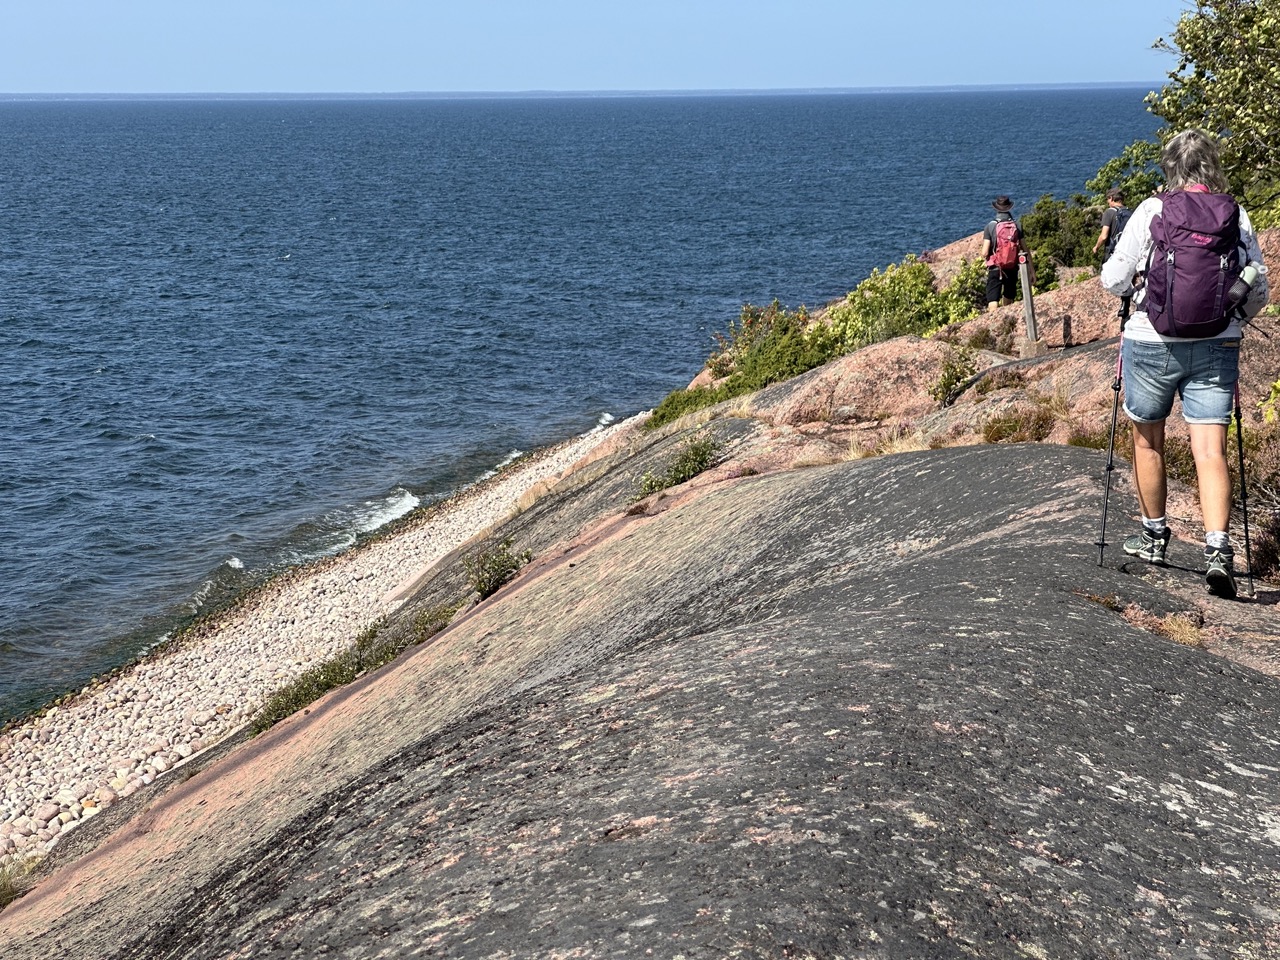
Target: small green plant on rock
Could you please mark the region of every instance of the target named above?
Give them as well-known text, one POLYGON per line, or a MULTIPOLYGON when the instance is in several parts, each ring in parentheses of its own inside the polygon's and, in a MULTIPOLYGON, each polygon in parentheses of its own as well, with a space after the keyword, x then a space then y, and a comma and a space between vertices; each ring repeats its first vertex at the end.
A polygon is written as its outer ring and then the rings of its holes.
POLYGON ((1024 387, 1026 382, 1026 376, 1022 371, 1006 367, 1000 367, 985 375, 974 387, 974 392, 978 395, 982 396, 1001 389, 1024 387))
POLYGON ((1015 442, 1036 442, 1044 440, 1052 431, 1054 424, 1054 418, 1051 411, 1039 405, 1028 407, 1015 407, 993 417, 983 426, 983 440, 988 443, 1015 442))
POLYGON ((705 433, 687 440, 662 473, 656 474, 650 471, 640 477, 632 502, 643 499, 657 492, 683 483, 703 472, 713 464, 723 444, 711 433, 705 433))
POLYGON ((306 671, 290 683, 280 688, 267 699, 249 723, 250 731, 255 735, 263 732, 282 720, 313 703, 329 691, 350 683, 365 674, 392 661, 407 648, 425 641, 447 627, 457 608, 444 605, 420 612, 414 617, 411 631, 401 634, 391 634, 384 620, 376 622, 361 633, 350 648, 306 671))
POLYGON ((512 540, 508 537, 496 546, 479 552, 463 559, 463 564, 472 588, 483 600, 491 596, 514 577, 518 570, 532 558, 532 552, 528 550, 518 552, 512 551, 512 540))
POLYGON ((985 262, 980 258, 963 261, 960 269, 952 278, 940 294, 947 306, 948 323, 962 323, 978 315, 986 307, 986 284, 987 268, 985 262))
POLYGON ((729 334, 717 336, 717 346, 708 359, 708 368, 720 381, 715 386, 673 391, 655 409, 644 427, 651 430, 671 422, 686 414, 794 377, 829 361, 841 352, 840 343, 825 324, 812 325, 805 307, 790 312, 774 300, 767 308, 744 304, 739 320, 730 326, 729 334))
POLYGON ((966 346, 950 350, 945 358, 940 378, 929 390, 930 397, 946 406, 953 400, 953 394, 961 384, 972 378, 978 369, 974 350, 966 346))

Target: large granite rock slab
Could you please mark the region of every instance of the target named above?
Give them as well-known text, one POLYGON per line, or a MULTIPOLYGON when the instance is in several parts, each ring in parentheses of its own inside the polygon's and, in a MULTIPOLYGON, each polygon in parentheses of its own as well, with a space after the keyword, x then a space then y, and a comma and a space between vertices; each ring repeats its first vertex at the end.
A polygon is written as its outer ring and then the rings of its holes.
MULTIPOLYGON (((0 916, 0 954, 6 958, 295 956, 394 957, 1264 957, 1280 955, 1280 695, 1275 678, 1142 627, 1193 613, 1206 625, 1228 620, 1263 637, 1274 622, 1275 591, 1248 605, 1200 597, 1195 545, 1175 541, 1167 571, 1128 562, 1114 544, 1098 566, 1099 453, 1037 444, 936 450, 695 484, 628 506, 624 480, 676 440, 674 436, 600 465, 511 522, 538 554, 517 580, 425 646, 243 746, 158 799, 94 852, 57 873, 0 916)), ((405 612, 457 586, 456 563, 421 583, 405 612)))

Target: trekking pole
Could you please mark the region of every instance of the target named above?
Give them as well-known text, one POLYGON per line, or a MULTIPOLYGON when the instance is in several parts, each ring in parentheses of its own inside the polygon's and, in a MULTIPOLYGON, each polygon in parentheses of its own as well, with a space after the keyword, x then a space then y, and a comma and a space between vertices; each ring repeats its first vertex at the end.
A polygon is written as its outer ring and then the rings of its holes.
POLYGON ((1107 459, 1105 469, 1105 481, 1100 534, 1097 544, 1099 548, 1099 567, 1103 566, 1103 554, 1106 546, 1105 533, 1108 511, 1112 472, 1115 470, 1114 455, 1122 372, 1122 340, 1117 356, 1116 371, 1112 387, 1114 396, 1107 459))
POLYGON ((1248 579, 1250 596, 1255 596, 1252 572, 1252 564, 1248 514, 1242 427, 1242 415, 1239 384, 1238 379, 1235 386, 1234 405, 1234 411, 1237 433, 1237 443, 1239 462, 1241 503, 1242 511, 1246 562, 1248 571, 1248 579))

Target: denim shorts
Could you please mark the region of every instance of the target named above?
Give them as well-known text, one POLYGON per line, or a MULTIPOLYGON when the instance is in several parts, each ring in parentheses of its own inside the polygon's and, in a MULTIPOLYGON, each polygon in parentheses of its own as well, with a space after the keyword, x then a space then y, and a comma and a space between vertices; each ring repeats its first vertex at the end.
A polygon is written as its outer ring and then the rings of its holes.
POLYGON ((1229 424, 1237 380, 1240 340, 1235 338, 1150 342, 1127 339, 1122 340, 1122 359, 1125 413, 1132 421, 1153 423, 1165 420, 1170 414, 1175 395, 1181 398, 1183 417, 1187 423, 1229 424))

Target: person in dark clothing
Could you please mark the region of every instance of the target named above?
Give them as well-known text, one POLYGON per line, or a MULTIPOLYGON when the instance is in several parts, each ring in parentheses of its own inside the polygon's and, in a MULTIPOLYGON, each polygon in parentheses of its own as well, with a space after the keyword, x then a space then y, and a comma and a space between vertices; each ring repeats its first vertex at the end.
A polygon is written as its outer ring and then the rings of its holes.
MULTIPOLYGON (((1113 188, 1107 192, 1108 209, 1103 213, 1100 232, 1093 249, 1095 254, 1105 246, 1104 261, 1112 255, 1127 223, 1131 213, 1126 207, 1122 191, 1118 188, 1113 188)), ((1121 299, 1121 304, 1118 314, 1120 318, 1122 331, 1130 314, 1132 295, 1123 295, 1121 299)))

